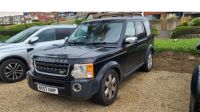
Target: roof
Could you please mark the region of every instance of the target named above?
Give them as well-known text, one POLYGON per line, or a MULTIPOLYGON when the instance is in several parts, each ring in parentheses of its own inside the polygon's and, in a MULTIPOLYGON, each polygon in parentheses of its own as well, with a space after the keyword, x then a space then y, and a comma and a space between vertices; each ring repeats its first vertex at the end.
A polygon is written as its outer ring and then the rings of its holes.
POLYGON ((85 22, 92 22, 99 21, 103 21, 116 20, 124 20, 122 21, 131 20, 148 20, 146 17, 142 16, 135 16, 131 17, 115 17, 107 18, 99 19, 89 20, 85 22))
POLYGON ((34 26, 32 27, 40 29, 43 28, 76 28, 78 26, 76 25, 69 25, 65 24, 67 25, 50 25, 38 26, 34 26))

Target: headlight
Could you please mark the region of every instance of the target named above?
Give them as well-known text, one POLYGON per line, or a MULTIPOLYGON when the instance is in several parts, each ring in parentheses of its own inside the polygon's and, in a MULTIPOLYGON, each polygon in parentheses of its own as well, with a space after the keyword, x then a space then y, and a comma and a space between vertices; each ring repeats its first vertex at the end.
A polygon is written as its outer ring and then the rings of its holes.
POLYGON ((84 78, 94 78, 94 69, 93 64, 76 64, 75 63, 74 68, 71 73, 73 77, 77 79, 84 78))

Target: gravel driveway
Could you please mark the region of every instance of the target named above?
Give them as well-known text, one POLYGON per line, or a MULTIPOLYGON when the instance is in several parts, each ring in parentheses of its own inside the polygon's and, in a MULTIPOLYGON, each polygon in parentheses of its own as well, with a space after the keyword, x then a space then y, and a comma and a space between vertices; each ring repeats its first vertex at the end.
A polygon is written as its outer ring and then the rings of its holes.
POLYGON ((110 106, 106 107, 94 104, 89 101, 71 101, 65 98, 55 96, 47 94, 43 94, 32 90, 26 85, 27 81, 26 80, 16 83, 10 84, 0 83, 0 111, 3 112, 28 112, 26 111, 33 112, 44 112, 48 111, 49 112, 53 111, 66 112, 97 112, 112 112, 110 111, 119 112, 188 112, 189 102, 190 84, 191 74, 185 73, 177 73, 162 71, 153 71, 148 73, 138 72, 133 75, 128 79, 122 83, 121 83, 119 91, 118 97, 114 104, 110 106))

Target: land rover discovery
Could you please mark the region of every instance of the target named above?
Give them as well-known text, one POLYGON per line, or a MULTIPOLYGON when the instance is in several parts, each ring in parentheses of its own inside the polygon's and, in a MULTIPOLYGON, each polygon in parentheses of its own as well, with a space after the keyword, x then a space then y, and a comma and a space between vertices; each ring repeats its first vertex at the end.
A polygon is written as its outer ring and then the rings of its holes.
POLYGON ((44 51, 36 53, 32 57, 32 61, 33 65, 31 70, 27 74, 27 78, 29 86, 33 89, 39 91, 72 98, 77 99, 85 99, 83 100, 92 99, 97 103, 107 106, 113 103, 117 96, 118 91, 119 83, 133 72, 140 68, 145 71, 150 71, 153 65, 152 56, 154 51, 153 44, 154 39, 150 29, 149 21, 144 17, 136 17, 123 17, 100 19, 84 22, 78 26, 72 34, 67 41, 65 46, 44 51))

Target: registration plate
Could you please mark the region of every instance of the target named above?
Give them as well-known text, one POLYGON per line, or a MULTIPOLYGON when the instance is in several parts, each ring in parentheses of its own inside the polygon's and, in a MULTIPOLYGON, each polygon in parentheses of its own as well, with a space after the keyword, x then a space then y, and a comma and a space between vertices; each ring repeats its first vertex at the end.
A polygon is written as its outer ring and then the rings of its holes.
POLYGON ((37 85, 38 90, 44 92, 52 94, 58 94, 58 88, 51 87, 42 85, 37 85))

